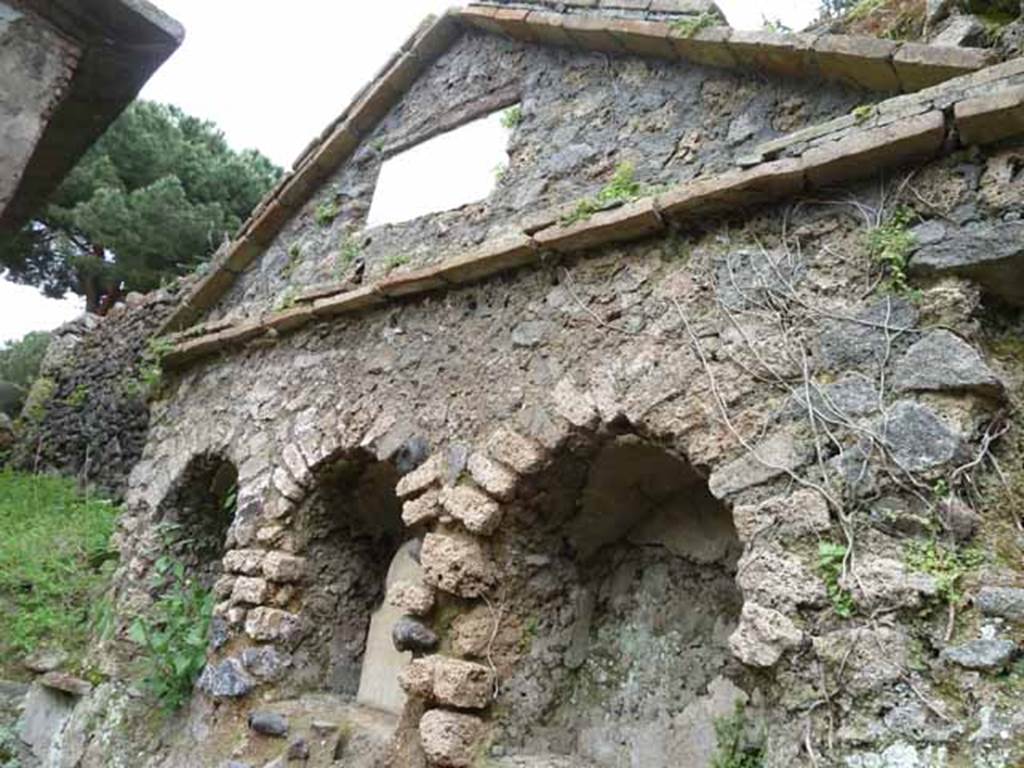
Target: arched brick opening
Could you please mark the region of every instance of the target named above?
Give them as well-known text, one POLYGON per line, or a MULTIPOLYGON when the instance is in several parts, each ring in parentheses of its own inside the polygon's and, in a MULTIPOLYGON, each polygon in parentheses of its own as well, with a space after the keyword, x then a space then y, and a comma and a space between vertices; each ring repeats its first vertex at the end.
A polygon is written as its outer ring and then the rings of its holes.
MULTIPOLYGON (((741 548, 729 510, 710 494, 705 479, 683 458, 631 433, 577 444, 558 453, 546 469, 522 487, 494 544, 504 584, 498 589, 501 628, 491 646, 472 652, 497 664, 504 680, 493 710, 494 742, 513 755, 572 755, 598 766, 702 766, 715 741, 709 699, 740 694, 733 681, 744 673, 729 651, 728 639, 738 623, 743 600, 734 580, 741 548)), ((453 623, 454 644, 468 646, 496 611, 476 609, 453 623)))
POLYGON ((238 472, 233 463, 219 454, 205 453, 193 457, 160 505, 156 516, 164 554, 183 564, 188 578, 197 581, 206 589, 211 589, 222 573, 222 564, 227 534, 236 512, 238 472))
POLYGON ((389 572, 418 566, 413 558, 415 542, 410 541, 401 521, 401 503, 394 491, 401 474, 392 462, 380 461, 361 451, 327 461, 314 475, 314 486, 298 511, 294 527, 309 567, 309 583, 300 609, 308 631, 300 647, 296 649, 293 682, 301 689, 319 690, 352 698, 367 696, 380 709, 400 709, 401 703, 389 704, 391 696, 401 696, 397 683, 397 671, 407 660, 393 649, 390 634, 392 619, 377 615, 388 610, 384 603, 389 572), (386 688, 384 692, 366 693, 363 667, 369 658, 380 667, 371 677, 386 688))

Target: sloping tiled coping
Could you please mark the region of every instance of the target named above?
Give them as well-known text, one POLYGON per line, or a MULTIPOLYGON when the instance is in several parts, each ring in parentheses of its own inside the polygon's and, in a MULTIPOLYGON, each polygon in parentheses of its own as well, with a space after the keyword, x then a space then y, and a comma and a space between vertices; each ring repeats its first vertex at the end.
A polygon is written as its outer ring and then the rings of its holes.
POLYGON ((988 143, 1024 133, 1024 58, 935 87, 925 98, 899 104, 900 97, 879 104, 879 113, 898 116, 878 127, 849 126, 829 134, 833 140, 809 148, 799 156, 770 161, 745 169, 684 183, 664 192, 597 213, 587 219, 563 226, 552 213, 548 222, 536 223, 520 233, 491 241, 477 249, 430 266, 390 276, 357 290, 325 295, 263 319, 208 331, 200 327, 180 336, 163 363, 170 369, 181 368, 196 360, 262 336, 287 333, 315 321, 355 313, 390 302, 476 281, 560 254, 583 251, 611 243, 635 240, 666 230, 670 223, 683 224, 704 219, 708 214, 727 212, 792 196, 807 190, 850 180, 933 156, 957 143, 957 137, 975 143, 988 143))
POLYGON ((990 54, 987 50, 938 47, 860 37, 736 31, 726 27, 709 28, 686 38, 668 22, 637 19, 620 19, 585 13, 564 14, 534 10, 474 5, 424 22, 369 84, 356 97, 352 104, 303 151, 292 170, 262 200, 236 238, 216 255, 206 276, 197 284, 165 322, 161 333, 176 331, 193 324, 228 291, 236 279, 273 240, 287 222, 335 169, 354 153, 363 138, 395 106, 419 75, 469 26, 532 42, 684 60, 717 67, 744 68, 787 76, 831 78, 882 91, 913 91, 986 66, 990 54))
POLYGON ((900 42, 862 36, 738 30, 722 26, 710 27, 688 34, 677 23, 663 20, 627 19, 581 13, 566 14, 527 8, 514 8, 478 2, 461 11, 460 18, 471 25, 525 41, 596 49, 608 53, 633 54, 683 60, 698 64, 739 69, 746 68, 788 77, 832 79, 870 90, 890 92, 911 92, 987 66, 993 60, 988 49, 936 46, 912 42, 900 42))

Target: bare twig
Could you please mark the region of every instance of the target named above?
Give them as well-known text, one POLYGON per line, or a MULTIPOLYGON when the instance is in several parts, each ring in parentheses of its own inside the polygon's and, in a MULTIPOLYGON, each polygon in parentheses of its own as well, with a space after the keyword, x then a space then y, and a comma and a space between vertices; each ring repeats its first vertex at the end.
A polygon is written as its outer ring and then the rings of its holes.
POLYGON ((739 432, 733 424, 728 414, 728 410, 718 386, 717 380, 704 352, 699 339, 694 332, 687 317, 676 299, 672 296, 671 300, 681 319, 710 385, 721 418, 726 427, 733 436, 755 460, 764 467, 787 475, 796 483, 816 490, 824 496, 834 507, 838 508, 838 503, 827 491, 819 485, 803 478, 787 467, 777 465, 764 459, 750 443, 739 432))
POLYGON ((486 595, 482 595, 482 598, 486 604, 494 620, 492 631, 490 635, 485 653, 485 658, 492 672, 494 689, 493 693, 495 700, 499 696, 500 690, 500 681, 497 669, 492 657, 493 651, 493 646, 499 632, 505 608, 505 601, 503 597, 496 612, 493 605, 486 595))

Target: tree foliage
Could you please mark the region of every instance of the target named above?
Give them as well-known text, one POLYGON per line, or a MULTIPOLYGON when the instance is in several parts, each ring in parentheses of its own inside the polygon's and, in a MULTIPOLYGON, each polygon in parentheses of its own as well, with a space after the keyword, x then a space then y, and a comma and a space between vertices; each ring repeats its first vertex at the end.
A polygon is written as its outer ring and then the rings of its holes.
POLYGON ((35 331, 27 334, 18 341, 10 342, 0 348, 0 380, 4 380, 27 389, 35 378, 38 373, 42 360, 50 341, 50 333, 42 331, 35 331))
POLYGON ((21 410, 25 395, 37 375, 50 340, 50 334, 46 332, 31 332, 19 340, 0 347, 0 411, 12 417, 16 416, 21 410))
POLYGON ((823 18, 830 19, 838 18, 857 5, 862 0, 822 0, 821 5, 821 14, 823 18))
POLYGON ((78 163, 34 221, 0 247, 0 267, 6 267, 12 280, 40 287, 48 295, 58 297, 70 291, 86 296, 88 310, 96 310, 101 295, 118 289, 148 291, 165 280, 187 272, 209 257, 226 236, 235 231, 279 176, 281 171, 256 150, 234 152, 214 124, 188 115, 173 106, 138 100, 133 103, 78 163))

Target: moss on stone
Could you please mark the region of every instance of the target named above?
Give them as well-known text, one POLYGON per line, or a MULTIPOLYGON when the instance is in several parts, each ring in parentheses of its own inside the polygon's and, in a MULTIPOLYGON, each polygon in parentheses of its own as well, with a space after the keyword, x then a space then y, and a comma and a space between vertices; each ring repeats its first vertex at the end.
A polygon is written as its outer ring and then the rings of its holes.
POLYGON ((962 4, 965 11, 979 16, 985 19, 1007 19, 1011 21, 1020 15, 1020 5, 1018 0, 964 0, 962 4))
POLYGON ((80 383, 67 397, 64 401, 67 406, 76 409, 81 408, 87 400, 89 395, 89 389, 88 385, 84 383, 80 383))
POLYGON ((445 600, 436 607, 434 618, 432 624, 432 628, 442 640, 443 644, 448 645, 451 641, 450 637, 453 623, 463 613, 465 609, 461 602, 449 600, 445 600))
POLYGON ((57 389, 57 382, 50 377, 40 376, 33 383, 26 398, 22 414, 24 419, 30 424, 38 425, 45 419, 49 405, 57 389))

